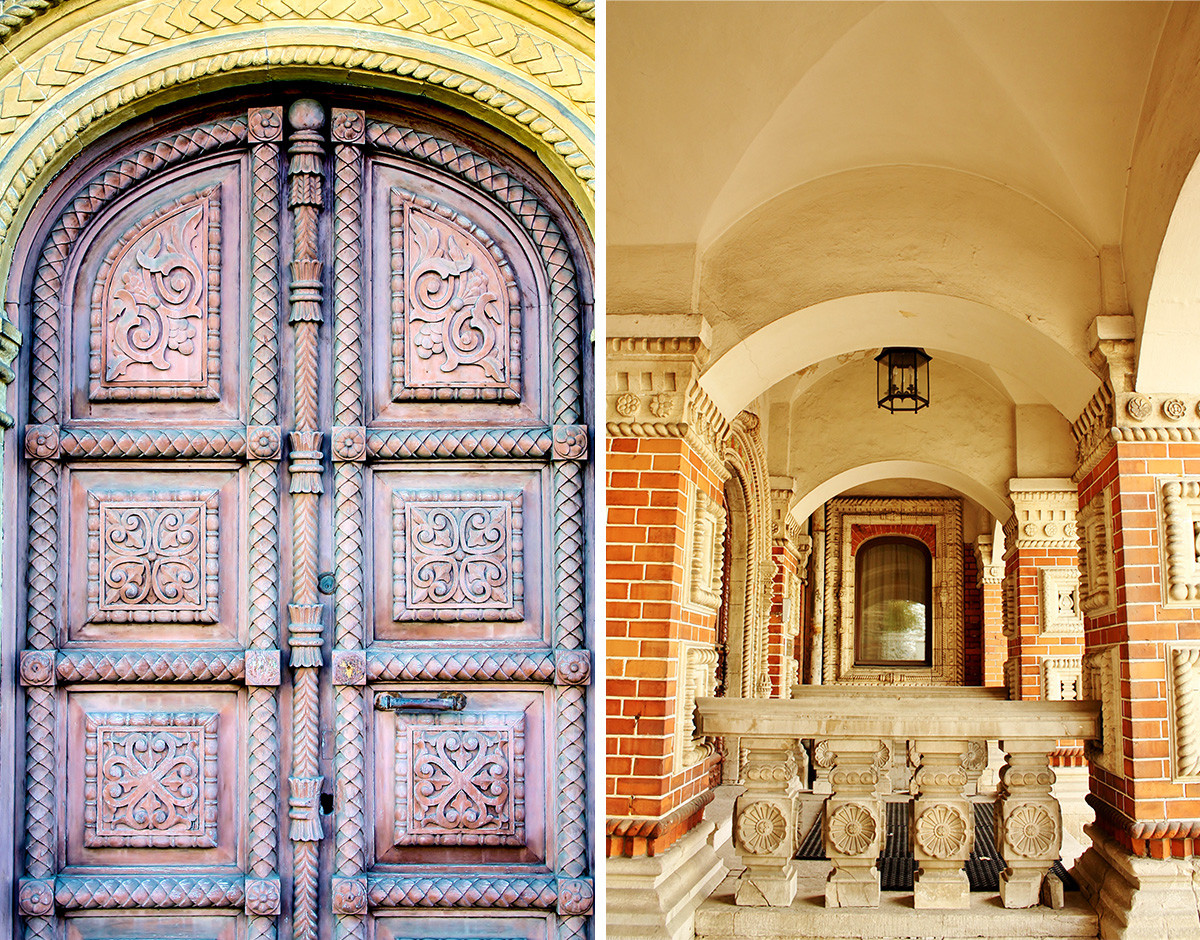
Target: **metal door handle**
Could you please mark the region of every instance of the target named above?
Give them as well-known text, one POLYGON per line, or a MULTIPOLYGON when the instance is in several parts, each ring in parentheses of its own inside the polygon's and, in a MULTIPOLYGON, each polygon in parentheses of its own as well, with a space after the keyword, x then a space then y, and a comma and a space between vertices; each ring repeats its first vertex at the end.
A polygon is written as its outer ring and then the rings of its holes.
POLYGON ((465 707, 466 699, 465 694, 460 692, 442 693, 436 697, 422 698, 412 698, 385 692, 375 694, 374 707, 378 710, 389 710, 397 712, 430 712, 461 711, 465 707))

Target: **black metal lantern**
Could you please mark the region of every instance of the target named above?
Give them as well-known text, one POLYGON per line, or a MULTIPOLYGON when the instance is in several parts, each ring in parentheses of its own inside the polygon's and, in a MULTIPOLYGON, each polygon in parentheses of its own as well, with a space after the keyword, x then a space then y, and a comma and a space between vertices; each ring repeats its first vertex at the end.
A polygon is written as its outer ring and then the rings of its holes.
POLYGON ((932 359, 923 349, 912 347, 887 347, 875 359, 877 366, 877 405, 894 413, 898 411, 916 412, 929 405, 929 377, 928 364, 932 359))

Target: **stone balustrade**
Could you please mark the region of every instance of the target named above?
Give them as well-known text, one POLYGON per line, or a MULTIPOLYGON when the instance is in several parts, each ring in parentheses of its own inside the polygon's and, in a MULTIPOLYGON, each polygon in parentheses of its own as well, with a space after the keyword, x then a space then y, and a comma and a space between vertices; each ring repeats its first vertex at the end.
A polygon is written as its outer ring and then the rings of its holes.
POLYGON ((879 779, 889 760, 891 740, 907 740, 915 770, 909 834, 918 868, 913 892, 916 908, 966 908, 969 888, 964 866, 973 846, 975 821, 967 793, 986 761, 986 741, 997 740, 1005 755, 996 813, 996 841, 1007 866, 1000 879, 1000 896, 1006 908, 1025 908, 1038 903, 1044 878, 1059 855, 1062 837, 1061 812, 1050 790, 1056 776, 1048 763, 1059 738, 1094 739, 1099 735, 1099 703, 1087 702, 1008 701, 987 689, 951 688, 918 689, 798 686, 791 700, 698 698, 695 723, 700 735, 724 737, 743 750, 742 783, 746 788, 735 807, 734 832, 745 870, 735 898, 740 905, 789 906, 796 894, 796 868, 797 751, 803 738, 822 741, 820 761, 828 767, 832 791, 826 800, 822 834, 825 851, 834 866, 826 886, 827 907, 875 907, 880 903, 878 861, 886 827, 879 779))

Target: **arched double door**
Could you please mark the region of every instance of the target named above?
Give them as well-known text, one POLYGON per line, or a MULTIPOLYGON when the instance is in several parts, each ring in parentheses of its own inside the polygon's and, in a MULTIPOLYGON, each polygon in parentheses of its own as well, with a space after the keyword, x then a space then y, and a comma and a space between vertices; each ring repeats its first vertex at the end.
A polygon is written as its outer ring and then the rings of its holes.
POLYGON ((584 937, 592 902, 586 819, 585 696, 591 665, 584 611, 585 485, 589 440, 584 404, 584 312, 591 299, 587 237, 550 184, 482 136, 457 135, 433 118, 317 96, 258 99, 156 124, 81 159, 52 194, 28 269, 25 561, 28 569, 19 675, 24 691, 24 833, 17 901, 26 938, 363 938, 584 937))

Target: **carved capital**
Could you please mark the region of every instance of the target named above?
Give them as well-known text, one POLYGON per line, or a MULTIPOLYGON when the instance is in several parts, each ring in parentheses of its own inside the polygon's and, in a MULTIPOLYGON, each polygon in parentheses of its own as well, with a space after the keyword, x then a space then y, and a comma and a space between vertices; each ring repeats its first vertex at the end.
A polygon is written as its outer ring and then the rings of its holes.
POLYGON ((334 877, 332 885, 332 903, 335 913, 346 915, 363 915, 367 909, 367 883, 365 878, 354 878, 334 877))
POLYGON ((245 910, 247 915, 256 916, 277 916, 281 910, 281 892, 280 881, 274 878, 262 879, 247 878, 245 882, 245 910))
POLYGON ((47 650, 40 650, 34 651, 29 650, 20 652, 20 681, 23 686, 55 686, 56 677, 55 652, 47 650))
POLYGON ((19 886, 18 899, 19 909, 22 914, 28 916, 41 916, 53 914, 55 907, 55 883, 53 879, 36 880, 32 879, 21 879, 19 886))
POLYGON ((245 682, 247 686, 270 687, 279 686, 281 679, 281 652, 276 649, 252 649, 245 652, 245 682))
POLYGON ((26 428, 25 441, 26 455, 32 459, 57 459, 60 454, 60 427, 53 425, 30 425, 26 428))
POLYGON ((282 444, 282 435, 280 425, 252 425, 247 428, 247 453, 250 458, 269 460, 277 459, 281 456, 282 444))
POLYGON ((332 113, 332 121, 331 128, 333 140, 340 143, 361 144, 365 142, 366 125, 364 112, 360 110, 333 108, 332 113))
POLYGON ((1005 526, 1007 553, 1024 549, 1059 548, 1077 551, 1076 515, 1078 504, 1078 490, 1070 479, 1012 479, 1009 484, 1010 497, 1014 507, 1014 515, 1005 526))
POLYGON ((585 685, 590 681, 591 665, 591 659, 589 651, 575 650, 555 650, 556 676, 558 683, 564 685, 585 685))
POLYGON ((585 915, 592 912, 594 904, 594 889, 592 881, 588 879, 559 879, 558 884, 557 911, 560 915, 585 915))
POLYGON ((248 113, 248 127, 251 140, 258 142, 277 142, 282 140, 283 132, 282 107, 262 107, 250 109, 248 113))
POLYGON ((553 458, 560 460, 585 460, 588 452, 588 428, 584 425, 555 425, 553 435, 553 458))
POLYGON ((332 655, 333 677, 333 684, 341 686, 362 686, 366 684, 366 657, 364 652, 360 650, 334 650, 332 655))
POLYGON ((335 426, 332 431, 332 456, 335 461, 351 461, 360 462, 365 460, 367 455, 366 438, 366 428, 362 426, 335 426))
POLYGON ((289 777, 289 839, 294 842, 307 841, 311 842, 320 841, 323 837, 323 829, 319 806, 323 777, 289 777))

